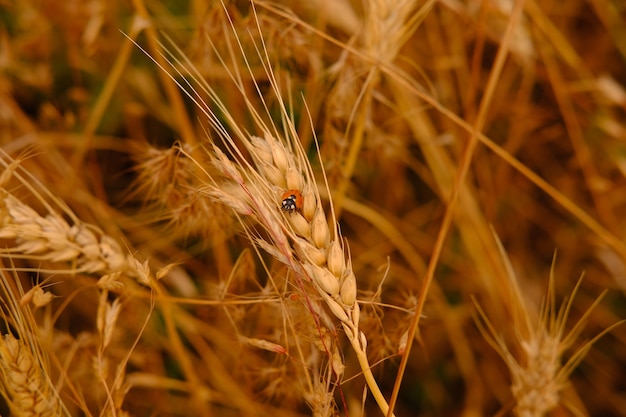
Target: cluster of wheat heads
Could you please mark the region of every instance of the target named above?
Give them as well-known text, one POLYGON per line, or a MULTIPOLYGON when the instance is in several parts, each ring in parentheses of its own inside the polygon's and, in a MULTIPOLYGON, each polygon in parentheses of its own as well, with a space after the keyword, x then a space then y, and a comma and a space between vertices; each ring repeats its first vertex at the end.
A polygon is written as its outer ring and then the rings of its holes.
MULTIPOLYGON (((316 416, 336 414, 338 400, 346 407, 341 388, 345 375, 345 353, 340 334, 344 334, 356 358, 358 368, 381 411, 387 415, 389 408, 375 380, 366 351, 368 339, 360 327, 360 307, 357 301, 357 280, 353 270, 347 243, 342 236, 330 206, 324 209, 320 193, 320 183, 325 196, 330 194, 322 177, 317 179, 301 144, 266 55, 259 51, 257 57, 263 63, 274 94, 279 103, 281 125, 268 121, 269 107, 260 114, 251 103, 246 107, 261 137, 248 134, 234 118, 213 88, 202 80, 197 72, 184 61, 171 62, 172 68, 163 68, 174 79, 184 71, 196 84, 180 84, 190 98, 206 115, 210 125, 209 138, 162 151, 144 146, 137 150, 138 190, 150 205, 156 201, 165 205, 175 223, 200 229, 215 221, 221 205, 232 209, 252 244, 273 256, 287 269, 266 268, 267 281, 254 304, 268 304, 277 311, 258 320, 263 326, 276 328, 276 334, 260 338, 242 327, 241 320, 226 308, 225 317, 231 320, 236 340, 244 345, 267 350, 276 355, 288 356, 290 362, 252 382, 255 386, 272 377, 281 387, 267 390, 270 397, 287 396, 276 401, 283 406, 290 404, 289 398, 308 403, 316 416), (295 211, 281 210, 281 201, 286 190, 295 190, 302 194, 303 202, 295 211), (218 120, 218 112, 226 121, 218 120)), ((68 382, 70 392, 59 396, 77 404, 74 408, 87 412, 96 404, 105 414, 123 414, 122 403, 126 390, 153 383, 168 389, 167 381, 146 382, 147 377, 135 374, 126 376, 126 366, 136 353, 132 343, 111 376, 109 369, 113 360, 108 351, 122 310, 121 298, 109 299, 112 291, 119 295, 133 291, 135 296, 146 299, 156 293, 157 309, 164 317, 173 352, 189 385, 180 389, 192 396, 194 409, 200 413, 207 398, 213 396, 209 385, 202 389, 205 379, 192 364, 198 358, 188 352, 176 335, 180 326, 191 326, 185 333, 187 340, 197 336, 203 328, 183 312, 171 307, 165 292, 156 281, 169 273, 170 267, 151 275, 148 262, 141 263, 123 249, 122 245, 95 227, 81 222, 75 214, 42 186, 16 161, 5 155, 3 160, 5 183, 13 176, 47 214, 42 214, 3 187, 3 212, 2 237, 13 244, 3 252, 6 259, 42 263, 46 266, 25 268, 43 274, 65 274, 75 277, 100 276, 93 287, 97 293, 97 351, 94 355, 94 366, 106 399, 98 402, 98 396, 88 395, 77 381, 68 382), (127 277, 142 286, 121 282, 127 277)), ((25 299, 15 278, 17 289, 7 284, 5 295, 10 299, 25 299)), ((246 97, 241 73, 234 72, 230 75, 241 96, 246 97)), ((70 380, 74 369, 65 369, 65 364, 59 369, 47 369, 51 373, 61 373, 64 380, 70 380)), ((249 414, 255 412, 251 399, 245 399, 236 406, 249 414)), ((12 390, 4 392, 14 412, 20 413, 14 406, 12 390)), ((7 352, 15 351, 14 342, 7 336, 7 352)), ((76 350, 83 350, 79 338, 68 336, 74 340, 76 350)), ((230 289, 227 283, 219 295, 224 298, 230 289)), ((212 235, 224 227, 223 223, 211 229, 212 235)), ((227 47, 238 49, 239 38, 235 36, 235 43, 227 47)), ((12 376, 8 373, 5 380, 8 387, 12 376)), ((33 308, 46 307, 35 302, 33 308)), ((239 401, 246 394, 238 392, 239 401)), ((30 308, 31 304, 27 302, 21 307, 30 308)))
MULTIPOLYGON (((53 100, 42 107, 37 129, 8 99, 7 112, 25 123, 0 132, 13 157, 3 154, 1 179, 2 299, 1 389, 8 409, 15 415, 346 415, 483 414, 497 411, 537 417, 555 410, 585 416, 585 407, 620 409, 618 373, 611 370, 622 354, 593 355, 577 382, 609 395, 606 401, 579 397, 585 386, 569 384, 573 370, 592 346, 577 340, 606 333, 619 318, 617 304, 595 296, 595 284, 618 285, 625 245, 593 219, 617 226, 620 200, 609 201, 601 191, 610 177, 618 187, 623 164, 618 151, 606 157, 603 147, 583 142, 576 124, 591 120, 566 104, 595 109, 601 138, 620 137, 621 125, 613 114, 625 101, 611 78, 591 79, 582 60, 558 32, 583 2, 571 1, 566 8, 524 1, 509 9, 498 3, 388 1, 232 2, 193 3, 194 17, 163 13, 163 8, 134 0, 128 22, 119 23, 109 8, 78 5, 63 9, 20 2, 15 27, 28 33, 21 42, 9 43, 13 51, 27 50, 24 60, 50 50, 26 48, 51 30, 42 15, 59 25, 71 51, 71 65, 111 69, 92 100, 78 86, 68 94, 76 112, 53 100), (551 270, 547 295, 541 270, 556 245, 561 251, 560 275, 551 270), (592 263, 591 277, 573 287, 562 282, 587 267, 590 257, 599 258, 611 274, 592 263), (124 105, 122 138, 97 133, 97 125, 115 120, 124 105), (95 35, 111 27, 128 33, 116 49, 95 35), (286 191, 302 193, 302 206, 290 212, 280 209, 286 191), (185 50, 158 44, 157 26, 164 27, 185 50), (515 274, 491 229, 492 222, 522 273, 515 274), (609 175, 597 178, 592 157, 600 155, 609 175), (194 35, 180 43, 176 31, 192 22, 194 35), (578 167, 570 153, 576 154, 589 187, 580 187, 578 167), (571 134, 573 152, 562 134, 561 118, 571 134), (20 149, 35 142, 38 151, 18 157, 20 149), (159 131, 144 128, 145 120, 161 122, 159 131), (537 91, 555 91, 557 104, 537 91), (197 127, 186 111, 198 112, 197 127), (64 126, 81 134, 57 133, 64 126), (569 69, 560 75, 555 60, 569 69), (557 311, 557 298, 568 298, 557 311)), ((56 67, 39 61, 32 72, 12 71, 20 83, 41 89, 56 67)), ((609 27, 613 14, 600 12, 609 27)), ((591 0, 599 11, 607 5, 591 0)))
MULTIPOLYGON (((202 80, 197 70, 188 60, 175 63, 183 65, 174 71, 183 71, 199 84, 198 90, 190 85, 181 85, 195 104, 204 112, 215 135, 226 149, 226 154, 215 141, 200 150, 182 151, 206 178, 206 185, 197 190, 210 199, 231 208, 238 216, 250 241, 287 267, 293 281, 280 284, 270 275, 269 288, 284 297, 284 291, 295 291, 311 318, 318 346, 327 357, 328 369, 326 376, 307 377, 306 397, 316 415, 332 414, 335 407, 334 386, 340 387, 344 372, 343 354, 337 341, 337 319, 355 354, 368 387, 382 412, 388 414, 389 407, 375 380, 366 354, 367 338, 359 326, 360 308, 357 299, 357 281, 352 267, 348 247, 340 232, 330 200, 330 216, 327 216, 320 197, 320 189, 331 195, 324 177, 316 178, 297 132, 269 58, 266 54, 261 35, 256 56, 260 61, 270 85, 271 94, 277 99, 280 125, 271 120, 268 106, 260 113, 248 100, 239 67, 235 64, 231 77, 240 93, 244 96, 247 108, 256 128, 263 136, 250 135, 232 115, 214 88, 202 80), (291 190, 302 196, 301 202, 295 210, 282 210, 282 201, 291 190), (226 122, 217 117, 218 110, 226 122), (211 162, 210 168, 205 167, 205 162, 211 162)), ((237 35, 233 44, 227 44, 229 50, 238 48, 244 60, 249 59, 237 35)), ((253 81, 254 94, 260 94, 259 86, 253 81)), ((260 22, 257 17, 255 30, 260 34, 260 22)), ((250 65, 245 67, 249 75, 253 75, 250 65)), ((215 56, 224 63, 219 51, 215 56)), ((230 20, 232 31, 237 33, 230 20)), ((219 49, 212 43, 215 52, 219 49)))
POLYGON ((95 226, 83 222, 60 200, 53 195, 16 160, 3 153, 1 163, 4 168, 0 180, 1 238, 10 244, 1 250, 2 265, 3 337, 0 348, 0 363, 3 394, 12 415, 73 415, 79 410, 88 413, 92 399, 82 393, 81 378, 98 379, 98 396, 105 393, 105 400, 100 404, 104 414, 123 415, 121 404, 126 387, 123 375, 127 360, 119 361, 114 373, 109 371, 111 357, 105 354, 112 339, 121 306, 120 300, 108 300, 109 291, 120 291, 126 278, 150 288, 152 279, 147 264, 138 261, 113 238, 95 226), (80 292, 75 288, 94 288, 97 294, 95 317, 96 331, 92 334, 86 333, 78 337, 56 328, 56 321, 63 310, 53 312, 50 305, 54 297, 49 288, 52 283, 51 276, 69 276, 78 281, 87 274, 99 278, 90 284, 77 284, 67 303, 80 292), (37 283, 25 291, 24 275, 36 277, 37 283), (61 375, 61 386, 52 378, 61 375), (24 194, 27 203, 13 193, 24 194), (93 373, 79 367, 86 364, 93 373), (83 360, 92 361, 89 366, 83 360))

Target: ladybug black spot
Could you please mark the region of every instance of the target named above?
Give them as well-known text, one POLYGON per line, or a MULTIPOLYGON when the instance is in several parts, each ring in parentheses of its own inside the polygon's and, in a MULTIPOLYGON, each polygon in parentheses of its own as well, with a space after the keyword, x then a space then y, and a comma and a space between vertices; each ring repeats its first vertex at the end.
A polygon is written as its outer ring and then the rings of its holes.
POLYGON ((282 210, 289 213, 293 213, 296 209, 296 196, 294 195, 288 195, 282 202, 282 210))

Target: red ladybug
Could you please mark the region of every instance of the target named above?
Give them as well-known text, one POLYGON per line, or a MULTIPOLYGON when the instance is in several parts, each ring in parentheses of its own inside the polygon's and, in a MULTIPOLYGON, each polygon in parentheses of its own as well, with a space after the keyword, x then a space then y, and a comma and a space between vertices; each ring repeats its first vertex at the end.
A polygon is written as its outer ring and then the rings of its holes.
POLYGON ((303 206, 303 197, 300 191, 296 190, 287 190, 282 196, 282 204, 281 209, 288 213, 292 213, 295 211, 300 211, 303 206))

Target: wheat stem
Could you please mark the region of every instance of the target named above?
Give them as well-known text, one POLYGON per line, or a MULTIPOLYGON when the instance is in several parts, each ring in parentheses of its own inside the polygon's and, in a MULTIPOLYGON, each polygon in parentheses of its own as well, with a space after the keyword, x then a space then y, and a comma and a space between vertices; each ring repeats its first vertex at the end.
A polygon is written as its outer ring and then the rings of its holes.
POLYGON ((355 352, 364 377, 371 393, 383 414, 386 415, 389 413, 389 405, 381 391, 376 380, 373 375, 365 350, 357 338, 352 337, 348 337, 352 347, 355 352))

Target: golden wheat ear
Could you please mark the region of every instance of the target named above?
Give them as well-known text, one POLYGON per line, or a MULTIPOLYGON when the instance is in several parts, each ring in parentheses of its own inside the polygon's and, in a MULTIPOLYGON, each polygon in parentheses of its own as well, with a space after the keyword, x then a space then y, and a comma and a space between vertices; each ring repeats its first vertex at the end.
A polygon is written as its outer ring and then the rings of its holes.
POLYGON ((51 193, 31 174, 20 167, 19 161, 2 152, 0 156, 0 164, 5 167, 0 178, 0 238, 9 240, 12 244, 0 250, 0 256, 6 259, 17 258, 59 266, 49 271, 60 273, 82 273, 97 274, 124 273, 144 283, 149 283, 147 264, 140 262, 124 249, 117 240, 101 231, 98 227, 83 222, 59 199, 51 193), (12 194, 7 187, 12 179, 29 192, 31 197, 46 211, 44 215, 12 194))
POLYGON ((566 331, 567 320, 574 299, 583 279, 582 275, 571 293, 561 306, 557 307, 555 299, 555 271, 556 255, 551 266, 546 297, 539 311, 523 295, 501 242, 497 239, 497 243, 509 274, 506 280, 510 286, 511 299, 516 306, 510 307, 517 311, 513 315, 513 329, 517 337, 515 348, 509 348, 505 339, 490 322, 488 316, 474 298, 474 302, 478 315, 476 321, 482 334, 488 342, 499 354, 505 362, 511 375, 511 391, 515 403, 512 409, 517 416, 543 416, 560 405, 570 408, 573 413, 580 415, 580 411, 566 401, 563 396, 570 375, 596 341, 619 325, 624 323, 624 319, 610 326, 591 339, 580 344, 566 362, 562 363, 563 354, 574 346, 584 327, 586 320, 608 291, 603 291, 593 302, 569 331, 566 331))
POLYGON ((15 338, 12 334, 5 334, 0 341, 0 366, 2 385, 2 391, 13 415, 56 416, 69 414, 64 414, 59 400, 55 393, 54 388, 47 379, 46 372, 41 366, 42 362, 31 349, 29 345, 25 344, 22 339, 15 338))
POLYGON ((31 310, 32 304, 23 301, 27 298, 22 289, 18 273, 13 265, 7 267, 0 261, 0 297, 3 306, 1 314, 5 323, 9 329, 7 333, 2 335, 0 341, 0 391, 4 397, 13 415, 20 416, 32 415, 37 416, 69 416, 70 414, 59 397, 59 394, 50 378, 49 362, 45 352, 39 341, 40 330, 37 326, 31 310))
POLYGON ((357 280, 352 268, 348 249, 337 227, 331 232, 328 219, 322 206, 317 185, 312 178, 301 171, 299 167, 306 167, 306 172, 312 172, 309 163, 302 153, 294 153, 291 147, 267 133, 264 138, 252 137, 247 142, 249 149, 258 149, 254 154, 256 161, 255 165, 242 161, 232 161, 218 147, 214 148, 214 163, 230 181, 226 184, 216 181, 208 193, 229 206, 240 215, 252 217, 265 231, 269 239, 256 238, 253 242, 288 266, 299 281, 296 287, 303 291, 307 300, 305 285, 310 283, 315 290, 317 295, 340 323, 356 355, 371 392, 383 412, 388 413, 388 406, 372 374, 366 353, 367 337, 359 328, 360 308, 357 299, 357 280), (292 212, 285 212, 282 208, 280 199, 285 193, 303 193, 300 207, 292 212))

